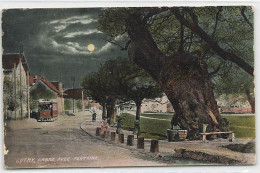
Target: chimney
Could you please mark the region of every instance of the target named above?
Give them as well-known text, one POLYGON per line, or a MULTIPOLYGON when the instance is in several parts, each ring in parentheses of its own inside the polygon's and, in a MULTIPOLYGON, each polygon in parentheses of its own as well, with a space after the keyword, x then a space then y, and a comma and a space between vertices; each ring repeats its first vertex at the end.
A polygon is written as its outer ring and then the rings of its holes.
POLYGON ((61 95, 63 93, 62 84, 61 82, 58 82, 58 88, 57 88, 59 91, 61 95))
POLYGON ((51 82, 58 90, 61 95, 63 93, 62 84, 61 82, 51 82))

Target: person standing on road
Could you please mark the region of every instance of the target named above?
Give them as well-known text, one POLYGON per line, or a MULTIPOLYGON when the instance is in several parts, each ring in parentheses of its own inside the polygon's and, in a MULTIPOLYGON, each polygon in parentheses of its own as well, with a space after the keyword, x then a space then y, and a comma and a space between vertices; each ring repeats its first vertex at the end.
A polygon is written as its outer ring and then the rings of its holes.
POLYGON ((134 127, 133 134, 137 135, 137 139, 140 135, 140 121, 138 120, 136 120, 134 124, 134 127))
POLYGON ((106 130, 107 132, 108 127, 106 121, 106 120, 107 119, 103 118, 101 126, 101 135, 105 133, 106 130))
POLYGON ((122 127, 122 118, 119 118, 117 122, 117 127, 116 132, 117 134, 121 134, 122 132, 121 125, 122 127))
POLYGON ((96 115, 95 110, 92 115, 92 122, 95 122, 96 121, 96 117, 97 113, 96 115))

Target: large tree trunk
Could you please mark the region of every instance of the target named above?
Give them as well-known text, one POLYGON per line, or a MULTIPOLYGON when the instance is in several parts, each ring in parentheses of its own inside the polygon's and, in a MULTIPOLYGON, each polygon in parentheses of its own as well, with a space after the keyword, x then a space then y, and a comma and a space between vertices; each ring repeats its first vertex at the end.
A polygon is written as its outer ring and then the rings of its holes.
POLYGON ((199 122, 202 124, 209 124, 207 131, 218 131, 226 130, 224 121, 221 118, 219 113, 217 104, 214 97, 213 90, 208 72, 205 63, 200 59, 200 55, 194 53, 186 54, 180 52, 169 57, 166 56, 161 53, 151 36, 145 23, 137 16, 133 16, 133 18, 129 18, 127 22, 128 34, 131 39, 131 43, 128 50, 129 58, 138 65, 146 70, 154 79, 158 83, 165 93, 173 106, 176 113, 175 119, 182 129, 188 130, 188 139, 197 139, 199 136, 199 122))
POLYGON ((247 99, 251 107, 251 112, 254 113, 255 113, 255 102, 254 98, 250 95, 250 91, 247 89, 246 88, 245 92, 247 99))
POLYGON ((176 115, 175 120, 177 120, 181 128, 188 130, 188 138, 193 139, 198 138, 199 128, 202 124, 209 124, 207 131, 226 131, 225 125, 221 118, 219 113, 217 104, 214 96, 209 74, 206 66, 198 56, 190 54, 179 53, 175 55, 173 59, 169 60, 169 62, 164 64, 164 68, 160 73, 158 82, 168 97, 173 106, 176 115))
POLYGON ((109 119, 108 123, 111 124, 113 124, 115 122, 116 112, 115 110, 116 100, 115 98, 110 98, 108 102, 107 103, 107 116, 109 119))
POLYGON ((143 102, 136 102, 136 120, 140 120, 141 110, 141 103, 143 102))

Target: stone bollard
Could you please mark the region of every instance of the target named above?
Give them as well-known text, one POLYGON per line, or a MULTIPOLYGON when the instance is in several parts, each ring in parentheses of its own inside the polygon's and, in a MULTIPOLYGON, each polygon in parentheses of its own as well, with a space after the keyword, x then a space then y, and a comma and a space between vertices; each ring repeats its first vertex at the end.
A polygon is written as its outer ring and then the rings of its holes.
POLYGON ((151 140, 150 152, 155 153, 155 152, 159 152, 159 147, 158 140, 151 140))
POLYGON ((181 140, 185 140, 187 138, 187 134, 188 134, 187 130, 178 130, 178 138, 181 140))
POLYGON ((139 137, 137 141, 137 148, 140 149, 144 149, 144 137, 139 137))
POLYGON ((109 140, 110 135, 110 131, 106 131, 104 132, 105 136, 105 140, 109 140))
POLYGON ((96 136, 100 136, 101 129, 102 128, 98 127, 96 129, 96 136))
POLYGON ((167 129, 167 132, 168 142, 172 142, 174 139, 173 130, 171 129, 167 129))
POLYGON ((116 136, 116 132, 111 132, 110 141, 115 141, 116 136))
POLYGON ((129 146, 133 146, 134 144, 134 135, 128 135, 127 140, 127 145, 129 146))
POLYGON ((105 130, 104 133, 99 136, 104 139, 105 139, 105 130))
POLYGON ((229 133, 229 142, 234 142, 235 140, 235 133, 231 133, 230 135, 229 133))
POLYGON ((118 142, 120 143, 124 143, 124 134, 118 134, 118 142))

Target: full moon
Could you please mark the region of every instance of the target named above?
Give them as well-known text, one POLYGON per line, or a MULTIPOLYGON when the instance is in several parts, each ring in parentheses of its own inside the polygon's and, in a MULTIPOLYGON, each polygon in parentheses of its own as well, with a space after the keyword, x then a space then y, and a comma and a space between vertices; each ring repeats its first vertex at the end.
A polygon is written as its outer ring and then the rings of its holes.
POLYGON ((96 47, 92 44, 89 44, 87 47, 87 49, 91 52, 93 52, 95 48, 96 47))

